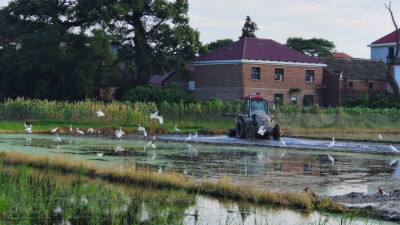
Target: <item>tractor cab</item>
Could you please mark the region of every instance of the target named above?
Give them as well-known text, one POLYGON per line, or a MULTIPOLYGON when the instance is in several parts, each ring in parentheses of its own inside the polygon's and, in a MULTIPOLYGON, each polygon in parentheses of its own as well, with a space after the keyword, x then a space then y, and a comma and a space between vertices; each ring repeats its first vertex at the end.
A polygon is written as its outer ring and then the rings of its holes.
POLYGON ((258 94, 252 94, 246 97, 243 106, 243 113, 249 116, 250 117, 255 114, 261 114, 268 115, 269 113, 268 102, 267 98, 257 93, 258 94))

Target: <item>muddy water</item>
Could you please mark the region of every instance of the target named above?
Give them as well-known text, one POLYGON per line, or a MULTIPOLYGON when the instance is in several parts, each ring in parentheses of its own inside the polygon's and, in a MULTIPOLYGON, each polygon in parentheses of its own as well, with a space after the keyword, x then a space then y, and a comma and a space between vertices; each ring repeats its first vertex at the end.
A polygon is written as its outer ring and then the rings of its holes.
MULTIPOLYGON (((125 137, 121 139, 97 137, 87 138, 71 136, 61 136, 63 142, 59 143, 53 140, 56 135, 0 135, 0 149, 10 151, 18 151, 26 153, 43 154, 64 153, 77 158, 83 157, 100 165, 107 166, 132 166, 136 167, 145 166, 150 167, 159 172, 173 170, 188 176, 193 176, 200 180, 204 177, 211 179, 218 179, 222 176, 228 176, 234 184, 245 185, 255 185, 262 189, 281 191, 296 191, 300 192, 307 186, 313 188, 321 195, 329 196, 347 194, 353 192, 376 193, 378 187, 392 189, 400 185, 400 163, 395 155, 368 154, 375 151, 389 152, 388 145, 380 144, 346 143, 336 142, 333 148, 329 149, 326 147, 331 141, 315 141, 296 139, 285 139, 286 147, 282 147, 280 141, 259 141, 254 145, 241 146, 205 144, 201 142, 214 143, 224 143, 241 142, 236 139, 231 139, 224 136, 218 137, 200 137, 194 142, 166 142, 160 136, 152 146, 149 139, 143 140, 138 137, 125 137), (334 162, 330 160, 328 156, 333 156, 334 162), (347 151, 334 151, 346 149, 347 151)), ((169 136, 168 139, 185 140, 186 136, 169 136)))

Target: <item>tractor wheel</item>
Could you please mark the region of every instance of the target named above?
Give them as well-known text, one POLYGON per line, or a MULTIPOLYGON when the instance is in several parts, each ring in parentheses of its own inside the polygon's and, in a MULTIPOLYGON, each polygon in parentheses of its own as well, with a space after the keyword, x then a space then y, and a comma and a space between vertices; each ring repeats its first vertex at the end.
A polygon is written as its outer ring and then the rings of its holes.
POLYGON ((254 125, 252 121, 247 123, 246 124, 246 136, 247 140, 255 140, 255 136, 254 125))
POLYGON ((280 140, 281 136, 281 129, 279 124, 275 125, 275 126, 273 130, 273 139, 276 140, 280 140))
POLYGON ((236 129, 236 137, 239 138, 245 138, 246 133, 245 132, 245 124, 242 118, 240 118, 237 120, 236 129))

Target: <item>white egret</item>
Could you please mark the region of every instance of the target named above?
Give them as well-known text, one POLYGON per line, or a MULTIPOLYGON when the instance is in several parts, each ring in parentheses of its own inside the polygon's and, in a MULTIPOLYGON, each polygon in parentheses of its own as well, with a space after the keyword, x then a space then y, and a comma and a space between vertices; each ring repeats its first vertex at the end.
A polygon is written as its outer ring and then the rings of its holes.
POLYGON ((32 124, 30 124, 29 127, 27 125, 25 130, 28 132, 26 133, 32 133, 32 124))
POLYGON ((83 131, 79 130, 78 126, 76 129, 76 131, 79 135, 83 135, 85 133, 83 131))
POLYGON ((177 132, 181 132, 177 127, 177 126, 176 124, 174 128, 177 132))
POLYGON ((94 129, 92 128, 90 128, 86 131, 92 133, 94 132, 94 129))
POLYGON ((328 158, 331 162, 332 166, 334 163, 334 158, 328 154, 328 158))
POLYGON ((328 148, 334 147, 333 146, 335 143, 335 138, 332 138, 332 142, 328 145, 328 148))
POLYGON ((189 137, 187 137, 185 141, 189 141, 192 137, 190 132, 189 137))
POLYGON ((198 137, 198 133, 196 131, 195 134, 191 137, 194 139, 196 139, 198 137))
POLYGON ((104 153, 100 152, 96 154, 97 157, 101 157, 105 154, 104 153))
POLYGON ((285 141, 282 139, 281 138, 281 143, 284 148, 286 145, 285 141))
POLYGON ((259 133, 262 137, 265 133, 266 131, 266 128, 265 130, 263 125, 261 126, 260 127, 258 131, 258 135, 259 133))
POLYGON ((398 159, 394 159, 389 162, 389 166, 391 166, 398 161, 398 159))
POLYGON ((115 152, 124 151, 124 149, 120 146, 116 146, 114 149, 115 152))
POLYGON ((389 194, 382 189, 383 188, 378 187, 378 190, 381 195, 385 196, 389 196, 389 194))
POLYGON ((51 130, 51 133, 55 133, 58 129, 58 127, 54 128, 51 130))
POLYGON ((60 138, 58 133, 56 134, 57 136, 56 137, 56 141, 59 142, 61 142, 61 138, 60 138))
POLYGON ((392 152, 398 152, 397 148, 393 147, 395 146, 389 145, 390 148, 392 152))
POLYGON ((117 138, 121 138, 122 137, 122 133, 117 130, 115 130, 116 139, 117 138))
POLYGON ((122 131, 122 127, 121 126, 119 132, 123 135, 126 133, 122 131))
POLYGON ((25 121, 24 124, 25 128, 28 128, 29 127, 26 123, 25 121))
POLYGON ((147 137, 147 133, 144 129, 144 134, 143 132, 144 137, 147 137))
POLYGON ((141 126, 140 125, 139 123, 138 126, 138 131, 145 131, 145 128, 141 126))
POLYGON ((149 141, 147 144, 147 146, 149 146, 153 143, 155 142, 153 141, 149 141))
POLYGON ((163 173, 162 172, 162 168, 160 167, 158 171, 159 174, 163 173))
POLYGON ((280 158, 282 159, 285 155, 285 149, 284 151, 281 155, 280 158))
POLYGON ((103 117, 105 116, 103 112, 101 111, 97 111, 96 114, 98 118, 103 117))
POLYGON ((379 139, 382 140, 383 138, 381 134, 378 134, 379 139))
POLYGON ((70 125, 70 132, 72 133, 73 132, 72 125, 70 125))
POLYGON ((156 111, 156 112, 152 114, 153 113, 150 113, 150 117, 151 119, 155 118, 158 114, 159 111, 156 111))
POLYGON ((153 117, 153 118, 158 120, 160 124, 163 124, 163 117, 161 116, 156 115, 156 116, 153 117))

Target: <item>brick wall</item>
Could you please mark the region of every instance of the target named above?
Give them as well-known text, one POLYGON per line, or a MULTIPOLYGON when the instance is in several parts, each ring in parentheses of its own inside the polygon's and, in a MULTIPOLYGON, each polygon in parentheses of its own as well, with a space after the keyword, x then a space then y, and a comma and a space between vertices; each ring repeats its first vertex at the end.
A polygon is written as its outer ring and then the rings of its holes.
POLYGON ((223 65, 210 65, 196 66, 195 81, 195 86, 194 97, 203 100, 207 100, 211 97, 216 97, 221 99, 225 101, 234 101, 234 100, 242 97, 242 74, 241 72, 242 64, 227 64, 223 65))
POLYGON ((322 86, 322 68, 309 67, 291 66, 269 65, 243 64, 243 71, 244 95, 245 96, 253 92, 257 92, 267 97, 272 105, 274 98, 274 94, 283 94, 283 100, 284 104, 291 104, 291 97, 297 97, 297 103, 302 105, 304 96, 307 95, 314 95, 314 103, 321 104, 321 92, 318 87, 322 86), (260 67, 260 80, 251 80, 251 67, 260 67), (283 81, 275 81, 275 68, 284 68, 284 76, 283 81), (306 81, 306 70, 314 70, 314 82, 312 83, 306 81))
POLYGON ((328 106, 333 106, 338 105, 343 103, 346 97, 356 98, 361 96, 366 93, 370 95, 374 95, 380 92, 385 92, 387 89, 387 81, 373 81, 344 79, 340 79, 340 76, 333 74, 326 70, 324 70, 323 79, 323 85, 326 87, 323 92, 323 105, 327 107, 328 106), (353 87, 349 87, 349 82, 353 82, 353 87), (373 87, 369 89, 369 83, 373 83, 373 87))

